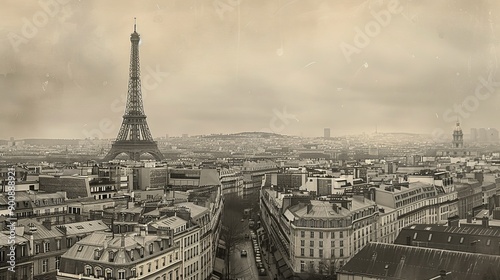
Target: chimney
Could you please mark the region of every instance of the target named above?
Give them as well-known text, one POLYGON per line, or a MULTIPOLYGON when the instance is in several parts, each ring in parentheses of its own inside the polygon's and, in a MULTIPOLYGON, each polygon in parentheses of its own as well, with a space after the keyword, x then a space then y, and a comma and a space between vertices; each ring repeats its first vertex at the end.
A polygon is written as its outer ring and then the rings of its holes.
POLYGON ((335 213, 338 213, 338 205, 336 203, 332 203, 332 208, 335 213))
POLYGON ((43 226, 49 230, 51 230, 51 223, 50 219, 47 219, 43 221, 42 224, 43 226))
POLYGON ((307 214, 309 214, 311 212, 312 208, 312 204, 310 203, 308 204, 307 205, 307 214))
POLYGON ((121 242, 120 247, 123 248, 125 247, 125 234, 122 234, 121 237, 121 242))
POLYGON ((469 210, 469 212, 467 212, 467 218, 466 216, 467 220, 467 223, 472 223, 472 214, 469 210))
POLYGON ((490 227, 489 226, 489 217, 488 215, 484 215, 482 219, 482 226, 486 228, 490 227))
POLYGON ((459 222, 460 220, 458 215, 454 215, 456 216, 448 217, 448 226, 451 227, 459 227, 459 222))

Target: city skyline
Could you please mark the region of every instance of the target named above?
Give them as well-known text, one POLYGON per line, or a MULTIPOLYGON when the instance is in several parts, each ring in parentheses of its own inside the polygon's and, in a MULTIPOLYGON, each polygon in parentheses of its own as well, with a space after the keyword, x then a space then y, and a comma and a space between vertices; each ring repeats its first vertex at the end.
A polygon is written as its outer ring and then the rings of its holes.
POLYGON ((0 139, 45 138, 83 139, 89 137, 111 139, 117 135, 125 108, 130 48, 128 38, 135 16, 142 41, 140 46, 144 104, 149 125, 155 138, 166 135, 229 133, 260 131, 320 138, 325 127, 331 128, 331 137, 366 132, 405 132, 431 134, 440 130, 448 138, 458 116, 466 134, 474 127, 496 127, 498 94, 497 85, 497 40, 500 5, 491 0, 478 3, 417 3, 402 1, 358 1, 348 4, 335 4, 322 1, 303 3, 296 1, 220 1, 206 3, 169 1, 138 3, 60 1, 50 6, 37 3, 19 3, 12 1, 5 7, 0 33, 5 39, 0 46, 0 54, 4 61, 0 77, 4 109, 0 115, 0 139))

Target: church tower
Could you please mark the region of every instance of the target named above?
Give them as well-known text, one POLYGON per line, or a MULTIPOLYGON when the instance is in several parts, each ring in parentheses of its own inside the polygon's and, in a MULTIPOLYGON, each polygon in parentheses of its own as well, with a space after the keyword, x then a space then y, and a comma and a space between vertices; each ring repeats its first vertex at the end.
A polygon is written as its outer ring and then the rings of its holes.
POLYGON ((463 134, 462 130, 460 126, 460 123, 457 119, 456 125, 455 129, 454 127, 453 136, 452 147, 456 149, 460 149, 463 148, 463 134))

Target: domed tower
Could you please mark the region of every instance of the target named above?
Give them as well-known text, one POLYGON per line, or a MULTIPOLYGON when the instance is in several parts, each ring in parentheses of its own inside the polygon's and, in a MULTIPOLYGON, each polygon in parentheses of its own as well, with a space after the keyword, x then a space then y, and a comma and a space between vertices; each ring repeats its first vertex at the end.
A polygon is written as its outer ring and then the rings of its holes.
POLYGON ((463 134, 461 126, 460 128, 460 123, 457 119, 456 126, 453 132, 453 140, 452 142, 453 148, 463 148, 463 134))

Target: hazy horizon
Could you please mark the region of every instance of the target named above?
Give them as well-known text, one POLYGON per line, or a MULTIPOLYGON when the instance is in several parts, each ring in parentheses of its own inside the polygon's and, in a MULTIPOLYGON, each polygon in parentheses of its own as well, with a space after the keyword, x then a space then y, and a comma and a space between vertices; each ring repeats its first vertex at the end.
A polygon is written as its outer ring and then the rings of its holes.
POLYGON ((322 137, 324 128, 330 128, 332 137, 350 134, 395 132, 429 134, 439 131, 449 137, 458 116, 465 134, 472 128, 499 128, 497 120, 500 116, 496 105, 499 101, 497 48, 500 34, 500 3, 493 1, 390 1, 376 0, 335 3, 324 0, 305 1, 289 0, 142 1, 46 1, 56 5, 44 6, 38 3, 7 0, 2 10, 0 54, 3 60, 0 71, 3 110, 0 114, 0 140, 41 138, 54 139, 115 138, 121 125, 127 90, 130 53, 130 36, 136 16, 137 30, 141 36, 140 55, 144 106, 152 137, 219 134, 259 131, 307 137, 322 137))

